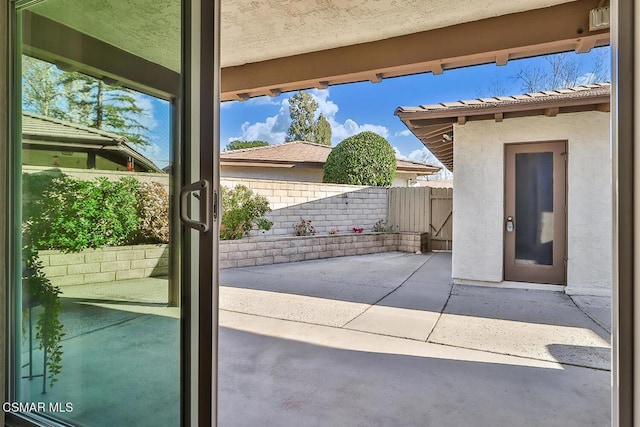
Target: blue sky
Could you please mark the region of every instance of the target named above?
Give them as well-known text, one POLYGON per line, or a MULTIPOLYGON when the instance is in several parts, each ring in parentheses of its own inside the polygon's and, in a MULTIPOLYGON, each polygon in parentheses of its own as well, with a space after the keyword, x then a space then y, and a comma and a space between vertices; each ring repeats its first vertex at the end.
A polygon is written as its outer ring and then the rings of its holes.
MULTIPOLYGON (((398 106, 411 106, 497 95, 510 95, 523 93, 523 83, 515 77, 522 70, 548 67, 548 59, 543 57, 509 61, 504 67, 490 64, 445 71, 442 75, 424 74, 386 79, 379 83, 366 82, 332 86, 324 90, 309 90, 319 104, 319 109, 328 119, 332 127, 332 142, 334 146, 348 136, 367 130, 371 130, 385 137, 396 150, 399 157, 419 161, 434 162, 432 158, 418 139, 414 137, 393 113, 398 106)), ((260 97, 241 102, 237 101, 226 102, 221 105, 221 131, 220 136, 221 150, 233 139, 250 140, 263 140, 273 144, 284 142, 284 136, 290 123, 288 107, 288 99, 296 93, 292 92, 275 97, 260 97)), ((151 137, 154 145, 144 151, 160 165, 162 159, 168 159, 168 131, 169 105, 154 100, 151 104, 152 114, 152 128, 151 137)), ((574 54, 581 78, 586 81, 590 78, 595 63, 604 56, 608 67, 608 48, 600 48, 586 54, 574 54)))

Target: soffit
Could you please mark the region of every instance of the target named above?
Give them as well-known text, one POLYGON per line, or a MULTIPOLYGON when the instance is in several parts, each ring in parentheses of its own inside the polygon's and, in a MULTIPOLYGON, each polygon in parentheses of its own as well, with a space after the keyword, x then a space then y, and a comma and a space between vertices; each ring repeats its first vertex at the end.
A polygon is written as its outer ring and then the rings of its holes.
MULTIPOLYGON (((380 40, 523 11, 542 8, 568 2, 564 0, 525 0, 514 1, 492 0, 454 0, 450 1, 434 0, 375 1, 364 0, 222 0, 221 63, 223 67, 232 66, 380 40)), ((34 12, 88 35, 175 71, 179 70, 180 35, 180 2, 176 0, 146 0, 124 1, 100 0, 57 0, 44 2, 28 9, 34 12)))
MULTIPOLYGON (((600 0, 565 1, 561 0, 454 0, 447 2, 432 0, 296 0, 222 0, 221 100, 241 100, 264 95, 277 95, 283 92, 368 80, 375 83, 387 78, 425 72, 439 74, 448 69, 493 62, 501 66, 514 59, 572 50, 583 52, 609 43, 609 30, 589 31, 589 11, 601 4, 600 0)), ((24 53, 56 63, 62 68, 77 70, 128 87, 169 99, 180 92, 179 0, 48 0, 28 8, 32 14, 25 14, 24 53)))
POLYGON ((392 0, 382 1, 360 0, 222 0, 222 46, 221 59, 223 67, 255 62, 380 40, 487 18, 565 3, 567 0, 529 0, 523 1, 485 0, 481 1, 471 0, 392 0))

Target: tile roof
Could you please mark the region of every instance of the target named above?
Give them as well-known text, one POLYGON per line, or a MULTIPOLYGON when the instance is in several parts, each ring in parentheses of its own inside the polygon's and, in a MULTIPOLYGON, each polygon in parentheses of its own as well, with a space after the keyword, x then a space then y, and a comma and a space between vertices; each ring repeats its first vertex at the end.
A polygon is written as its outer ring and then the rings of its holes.
POLYGON ((221 161, 230 160, 264 162, 306 163, 324 163, 332 150, 331 147, 315 143, 300 141, 296 141, 287 143, 258 147, 221 152, 220 157, 221 161))
POLYGON ((568 102, 609 96, 610 92, 610 83, 597 83, 569 88, 507 96, 487 97, 469 100, 464 100, 452 102, 444 102, 436 104, 424 105, 416 107, 399 107, 395 110, 397 115, 403 113, 436 112, 459 112, 463 110, 489 109, 498 107, 520 105, 524 106, 537 104, 543 102, 564 101, 568 102))
POLYGON ((127 139, 122 136, 64 121, 28 112, 23 112, 22 121, 22 134, 33 138, 55 140, 62 141, 81 140, 86 143, 94 143, 103 145, 124 143, 127 139))
MULTIPOLYGON (((333 148, 332 147, 304 141, 296 141, 286 143, 259 147, 227 151, 220 153, 220 160, 224 163, 241 162, 245 163, 250 162, 269 164, 294 164, 305 165, 313 167, 322 167, 326 161, 333 148)), ((437 172, 440 168, 422 163, 403 160, 397 160, 397 169, 401 171, 421 172, 427 174, 437 172)))
POLYGON ((558 114, 597 110, 608 113, 610 106, 611 83, 597 83, 574 87, 509 96, 486 97, 482 98, 409 107, 398 107, 395 112, 408 128, 449 170, 453 171, 453 164, 454 124, 464 125, 467 121, 482 120, 494 120, 498 122, 512 118, 542 114, 553 117, 558 114))
POLYGON ((27 112, 22 112, 22 135, 24 144, 29 144, 55 146, 63 150, 65 146, 81 147, 88 150, 108 150, 119 153, 121 157, 131 157, 146 169, 156 172, 164 172, 154 162, 126 143, 126 137, 65 121, 27 112))

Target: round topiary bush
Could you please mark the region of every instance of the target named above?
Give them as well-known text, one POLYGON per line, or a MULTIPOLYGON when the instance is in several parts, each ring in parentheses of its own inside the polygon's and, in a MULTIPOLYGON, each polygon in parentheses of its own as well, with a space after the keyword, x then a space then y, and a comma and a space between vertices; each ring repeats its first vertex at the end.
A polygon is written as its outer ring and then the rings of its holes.
POLYGON ((396 160, 394 150, 384 138, 370 131, 366 131, 350 137, 339 143, 332 151, 328 157, 323 169, 323 182, 329 183, 376 186, 390 186, 395 175, 396 167, 396 160))

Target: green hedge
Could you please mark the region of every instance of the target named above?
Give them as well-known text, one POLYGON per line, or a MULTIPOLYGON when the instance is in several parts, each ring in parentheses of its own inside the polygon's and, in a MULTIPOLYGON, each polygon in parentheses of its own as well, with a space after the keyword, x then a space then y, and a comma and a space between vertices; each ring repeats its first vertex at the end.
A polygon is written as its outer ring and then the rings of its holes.
POLYGON ((24 174, 23 179, 23 234, 27 244, 39 249, 56 249, 68 252, 73 252, 88 248, 95 248, 125 244, 129 238, 137 229, 140 221, 137 208, 137 195, 140 183, 132 178, 124 178, 116 182, 109 181, 105 178, 100 178, 93 181, 78 180, 64 175, 56 176, 41 174, 24 174))
POLYGON ((345 139, 336 146, 329 155, 323 169, 323 182, 328 183, 375 186, 390 186, 395 175, 396 165, 395 152, 388 142, 382 137, 370 131, 366 131, 345 139))
MULTIPOLYGON (((169 195, 160 183, 142 183, 134 178, 124 178, 114 182, 101 177, 91 182, 62 175, 39 174, 23 174, 23 233, 24 245, 36 250, 56 249, 66 252, 76 252, 84 249, 131 244, 158 243, 169 243, 169 195)), ((220 229, 220 239, 239 239, 248 234, 252 229, 269 230, 273 224, 263 216, 271 210, 266 198, 255 194, 247 187, 239 185, 232 189, 222 187, 222 215, 220 229)))

